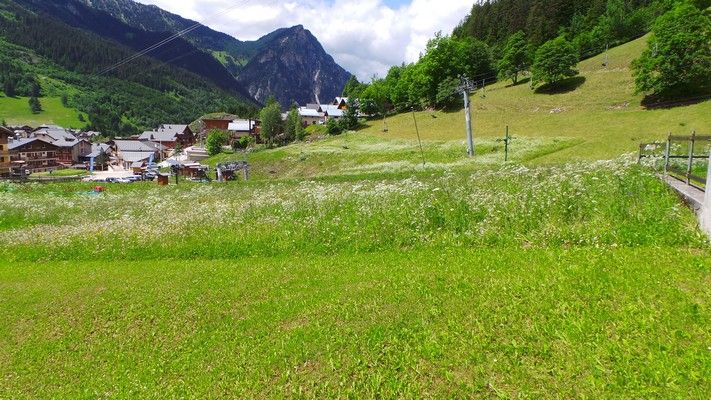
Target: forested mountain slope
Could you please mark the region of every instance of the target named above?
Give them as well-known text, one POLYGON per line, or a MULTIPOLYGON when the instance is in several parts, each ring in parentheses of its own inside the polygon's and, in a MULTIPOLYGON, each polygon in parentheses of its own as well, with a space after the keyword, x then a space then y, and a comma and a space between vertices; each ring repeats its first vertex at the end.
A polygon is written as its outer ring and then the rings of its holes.
POLYGON ((207 112, 218 110, 247 110, 251 102, 237 90, 236 82, 232 87, 218 87, 215 83, 187 70, 166 64, 149 57, 141 57, 106 75, 97 74, 100 70, 134 54, 134 50, 84 30, 72 27, 57 19, 29 11, 13 1, 2 0, 0 7, 0 83, 12 82, 18 84, 17 96, 29 96, 38 83, 41 87, 41 95, 66 96, 68 104, 88 113, 91 127, 111 134, 136 132, 166 122, 188 122, 207 112))
POLYGON ((588 1, 568 0, 491 0, 473 5, 472 11, 455 30, 455 35, 475 37, 496 48, 500 48, 510 36, 522 30, 532 45, 538 46, 562 33, 575 40, 582 54, 599 52, 610 46, 623 43, 646 33, 654 19, 670 7, 672 1, 664 0, 592 0, 588 1))

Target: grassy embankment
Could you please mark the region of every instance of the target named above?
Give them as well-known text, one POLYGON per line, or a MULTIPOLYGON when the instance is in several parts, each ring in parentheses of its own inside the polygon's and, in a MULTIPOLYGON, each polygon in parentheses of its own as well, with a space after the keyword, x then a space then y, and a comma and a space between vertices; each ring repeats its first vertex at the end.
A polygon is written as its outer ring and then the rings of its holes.
POLYGON ((67 177, 88 176, 88 170, 72 169, 64 169, 62 170, 57 170, 49 172, 45 172, 37 173, 32 174, 32 177, 67 177))
POLYGON ((479 93, 472 97, 474 108, 474 125, 478 157, 472 160, 466 159, 465 150, 463 112, 419 112, 415 115, 422 135, 426 164, 423 168, 412 115, 407 113, 390 117, 386 120, 388 132, 383 132, 383 121, 372 121, 361 131, 312 143, 298 144, 279 149, 245 154, 224 154, 209 160, 208 164, 237 159, 249 160, 255 178, 312 178, 326 175, 357 177, 383 174, 404 175, 425 171, 464 170, 501 165, 504 159, 502 138, 508 124, 514 139, 511 144, 511 161, 516 164, 545 165, 580 160, 611 159, 627 153, 637 152, 640 143, 663 140, 669 132, 682 135, 696 130, 699 134, 710 133, 711 101, 667 109, 646 109, 641 106, 643 95, 634 95, 634 84, 629 65, 643 51, 646 37, 610 50, 608 67, 602 67, 603 55, 580 62, 579 68, 582 78, 567 92, 552 94, 533 92, 526 84, 510 87, 507 81, 488 86, 485 98, 479 93))

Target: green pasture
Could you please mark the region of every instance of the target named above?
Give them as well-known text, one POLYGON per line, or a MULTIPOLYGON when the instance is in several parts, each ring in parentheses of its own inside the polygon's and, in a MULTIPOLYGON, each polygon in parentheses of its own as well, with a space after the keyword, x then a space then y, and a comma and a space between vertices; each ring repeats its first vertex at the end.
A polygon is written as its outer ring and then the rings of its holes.
POLYGON ((40 98, 43 110, 37 114, 32 113, 28 104, 28 98, 24 97, 8 98, 10 97, 0 96, 0 120, 5 120, 8 125, 22 125, 37 126, 45 124, 50 124, 62 126, 68 128, 83 128, 87 123, 79 121, 78 117, 80 113, 76 110, 71 108, 67 108, 63 106, 60 97, 46 97, 40 98))

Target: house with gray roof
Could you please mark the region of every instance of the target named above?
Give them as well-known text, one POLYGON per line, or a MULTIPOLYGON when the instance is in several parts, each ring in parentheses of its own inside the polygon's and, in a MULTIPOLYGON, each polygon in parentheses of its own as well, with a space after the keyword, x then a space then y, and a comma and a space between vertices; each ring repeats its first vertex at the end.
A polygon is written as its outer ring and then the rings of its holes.
POLYGON ((164 124, 154 130, 144 132, 139 136, 138 140, 146 142, 150 142, 157 143, 170 149, 174 149, 179 146, 183 148, 191 146, 195 143, 195 136, 194 134, 188 125, 178 125, 164 124))
POLYGON ((151 159, 157 161, 163 157, 167 148, 161 144, 147 141, 133 140, 115 140, 107 143, 111 145, 112 152, 111 157, 112 161, 115 165, 119 165, 126 169, 131 169, 138 163, 147 164, 151 159))

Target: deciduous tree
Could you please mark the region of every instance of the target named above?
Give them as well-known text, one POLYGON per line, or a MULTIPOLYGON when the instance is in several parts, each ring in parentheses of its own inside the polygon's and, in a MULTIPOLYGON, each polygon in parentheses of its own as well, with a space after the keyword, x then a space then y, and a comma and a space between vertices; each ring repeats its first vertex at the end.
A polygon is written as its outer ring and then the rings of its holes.
POLYGON ((532 70, 534 85, 541 82, 548 84, 554 84, 564 79, 578 75, 578 72, 575 67, 579 60, 577 49, 569 42, 564 37, 560 36, 543 44, 536 52, 535 61, 532 70))
POLYGON ((649 41, 648 48, 643 52, 642 56, 633 63, 633 70, 637 92, 652 92, 658 95, 667 95, 671 97, 676 97, 684 92, 703 90, 711 84, 711 20, 698 9, 688 3, 680 3, 671 11, 660 17, 654 25, 653 34, 649 41))
POLYGON ((266 141, 268 147, 272 147, 277 139, 284 131, 284 125, 281 114, 281 107, 277 101, 267 101, 268 105, 261 110, 260 114, 260 118, 262 125, 261 133, 266 141))
POLYGON ((506 79, 511 79, 514 85, 518 83, 519 75, 529 69, 531 64, 531 59, 528 44, 524 33, 520 31, 510 37, 505 46, 503 52, 503 58, 498 62, 499 76, 506 79))

